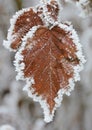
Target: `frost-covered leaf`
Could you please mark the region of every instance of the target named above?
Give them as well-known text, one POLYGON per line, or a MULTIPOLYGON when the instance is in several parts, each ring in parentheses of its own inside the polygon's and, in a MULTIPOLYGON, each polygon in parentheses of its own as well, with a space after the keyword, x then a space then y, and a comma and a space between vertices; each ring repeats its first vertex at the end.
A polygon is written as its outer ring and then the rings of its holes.
POLYGON ((30 8, 23 9, 17 12, 16 13, 11 20, 11 24, 8 32, 7 41, 4 41, 4 45, 5 47, 10 49, 11 50, 17 50, 18 48, 21 44, 22 39, 26 34, 33 26, 46 24, 47 23, 46 21, 52 22, 54 23, 58 18, 59 9, 58 4, 57 2, 52 0, 53 1, 43 4, 43 3, 40 5, 34 8, 30 7, 30 8))
POLYGON ((19 49, 17 48, 21 45, 21 41, 24 36, 30 29, 31 28, 34 26, 39 25, 43 25, 42 19, 38 16, 38 11, 37 13, 36 8, 29 8, 21 10, 15 14, 11 20, 11 25, 9 30, 7 40, 9 40, 4 42, 4 46, 10 49, 10 48, 14 50, 19 49))
POLYGON ((65 94, 69 95, 74 86, 74 81, 75 81, 79 80, 79 76, 78 73, 80 72, 84 58, 82 56, 80 50, 80 45, 77 40, 77 36, 71 25, 61 24, 56 24, 58 25, 54 25, 50 28, 49 28, 43 26, 33 27, 24 38, 23 41, 21 48, 20 48, 15 57, 16 58, 15 63, 16 69, 18 73, 17 78, 18 79, 26 79, 27 84, 25 88, 29 92, 29 96, 33 97, 34 100, 39 101, 42 106, 44 110, 45 117, 45 121, 50 122, 53 118, 54 112, 56 108, 56 107, 60 106, 63 94, 65 94), (23 57, 21 58, 19 60, 19 57, 23 57))
POLYGON ((44 19, 50 23, 52 24, 57 20, 59 19, 59 11, 61 6, 60 5, 57 0, 53 0, 45 4, 44 3, 42 4, 43 8, 44 19))
POLYGON ((80 45, 78 37, 75 31, 70 23, 60 23, 59 19, 60 5, 57 0, 51 0, 47 2, 41 2, 41 4, 36 7, 35 10, 32 8, 25 9, 17 13, 14 17, 11 23, 11 26, 8 35, 8 41, 4 41, 4 45, 17 51, 15 58, 14 65, 15 63, 17 74, 18 72, 16 79, 20 79, 25 80, 26 84, 27 85, 23 88, 29 93, 27 94, 35 100, 33 101, 39 101, 44 111, 45 121, 48 122, 52 121, 56 108, 60 106, 62 99, 64 94, 69 95, 72 90, 73 90, 74 86, 74 81, 76 81, 80 79, 79 72, 82 70, 83 64, 85 61, 83 56, 82 53, 81 45, 80 45))

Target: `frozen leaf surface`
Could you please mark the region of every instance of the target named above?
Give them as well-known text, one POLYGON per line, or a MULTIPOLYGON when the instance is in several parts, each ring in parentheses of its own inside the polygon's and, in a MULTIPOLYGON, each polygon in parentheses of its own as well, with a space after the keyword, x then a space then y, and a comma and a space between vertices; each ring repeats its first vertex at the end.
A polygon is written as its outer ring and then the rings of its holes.
POLYGON ((73 81, 75 80, 79 80, 76 73, 80 71, 81 63, 82 62, 80 56, 77 54, 78 50, 75 43, 74 44, 73 34, 77 37, 75 32, 71 26, 64 24, 58 24, 60 25, 56 25, 51 28, 49 28, 42 26, 32 28, 25 37, 24 37, 22 46, 19 50, 16 55, 16 59, 18 60, 15 61, 16 69, 20 68, 18 72, 17 79, 27 79, 27 83, 26 88, 28 88, 31 93, 31 95, 35 95, 35 98, 41 98, 41 99, 37 101, 44 101, 46 105, 46 108, 43 107, 45 115, 45 118, 50 117, 49 121, 50 120, 52 120, 55 109, 60 105, 62 98, 62 97, 64 93, 68 95, 69 95, 71 90, 73 89, 74 85, 73 81), (22 57, 23 58, 19 59, 18 58, 18 57, 22 57), (24 67, 20 67, 23 65, 24 63, 24 67), (48 114, 45 112, 48 111, 48 114))
POLYGON ((10 23, 11 24, 8 32, 7 41, 4 41, 4 46, 7 48, 11 50, 16 51, 21 44, 22 39, 25 35, 33 26, 46 24, 46 20, 50 21, 51 22, 56 22, 54 21, 58 19, 57 15, 58 17, 59 10, 58 3, 55 1, 51 1, 49 4, 49 2, 44 4, 42 3, 36 7, 32 8, 32 7, 21 10, 17 12, 16 13, 11 20, 10 23))
POLYGON ((69 95, 72 90, 73 90, 74 86, 74 81, 76 81, 80 79, 79 72, 82 70, 85 60, 82 54, 81 43, 80 45, 78 37, 75 31, 71 25, 67 23, 60 23, 59 18, 59 12, 61 8, 59 8, 59 4, 56 0, 52 0, 48 2, 41 2, 41 4, 34 9, 32 8, 24 9, 16 14, 11 22, 11 26, 8 35, 8 41, 4 41, 4 45, 10 48, 10 49, 17 50, 14 63, 16 68, 17 74, 16 78, 17 80, 22 79, 20 80, 25 80, 26 84, 27 85, 23 88, 28 92, 28 95, 34 99, 34 101, 40 102, 41 105, 44 111, 45 121, 49 122, 53 120, 54 113, 57 107, 61 106, 60 105, 64 94, 69 95))
POLYGON ((42 25, 43 23, 41 19, 38 15, 36 9, 32 8, 26 8, 28 9, 24 9, 16 13, 11 20, 11 25, 9 30, 8 37, 7 36, 8 41, 5 41, 4 45, 11 49, 15 50, 19 48, 18 47, 21 45, 21 41, 24 36, 30 29, 32 27, 36 25, 42 25))

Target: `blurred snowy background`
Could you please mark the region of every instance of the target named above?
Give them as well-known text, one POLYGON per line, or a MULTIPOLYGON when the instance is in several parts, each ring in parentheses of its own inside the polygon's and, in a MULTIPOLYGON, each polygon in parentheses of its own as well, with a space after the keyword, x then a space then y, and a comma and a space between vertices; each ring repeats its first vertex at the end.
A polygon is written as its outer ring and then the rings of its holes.
POLYGON ((73 0, 62 0, 61 2, 64 9, 62 10, 61 15, 61 20, 64 21, 71 21, 79 35, 81 42, 83 46, 85 57, 86 55, 87 62, 84 69, 81 73, 81 81, 76 83, 75 90, 72 92, 70 97, 65 96, 61 106, 57 111, 55 115, 56 115, 52 123, 46 124, 44 123, 42 110, 40 107, 39 103, 36 103, 26 95, 28 94, 22 91, 24 84, 24 83, 15 80, 16 73, 14 70, 13 61, 14 57, 14 53, 11 53, 3 47, 3 40, 6 39, 7 31, 9 27, 9 21, 13 14, 17 11, 22 8, 36 5, 40 1, 38 0, 0 0, 0 130, 91 130, 92 128, 92 18, 91 14, 92 8, 92 1, 90 0, 90 4, 84 7, 82 3, 82 10, 79 6, 78 8, 75 4, 75 1, 79 1, 78 0, 74 0, 72 3, 73 0), (84 15, 86 12, 86 16, 87 17, 83 18, 78 15, 83 14, 84 17, 84 15))

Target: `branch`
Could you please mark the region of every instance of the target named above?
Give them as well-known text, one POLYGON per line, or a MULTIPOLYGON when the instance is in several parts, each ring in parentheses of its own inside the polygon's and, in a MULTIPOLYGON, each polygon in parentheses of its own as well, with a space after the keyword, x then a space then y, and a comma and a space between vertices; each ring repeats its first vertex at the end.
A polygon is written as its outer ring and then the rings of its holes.
POLYGON ((18 10, 22 9, 22 0, 15 0, 18 10))

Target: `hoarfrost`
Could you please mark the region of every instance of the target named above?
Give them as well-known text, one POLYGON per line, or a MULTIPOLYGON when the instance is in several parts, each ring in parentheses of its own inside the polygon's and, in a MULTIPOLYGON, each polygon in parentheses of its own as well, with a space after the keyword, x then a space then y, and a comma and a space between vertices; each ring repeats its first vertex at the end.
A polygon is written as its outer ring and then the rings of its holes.
MULTIPOLYGON (((23 55, 21 54, 25 47, 27 40, 29 37, 32 38, 34 34, 39 27, 40 26, 35 26, 33 27, 32 27, 28 33, 27 32, 26 36, 24 36, 23 40, 22 38, 22 43, 20 48, 18 52, 16 53, 15 58, 14 64, 16 68, 16 70, 18 73, 16 77, 16 81, 17 80, 21 79, 24 80, 24 75, 23 71, 25 67, 25 64, 22 62, 21 64, 20 61, 23 61, 23 55)), ((33 45, 29 48, 32 49, 33 45)))

